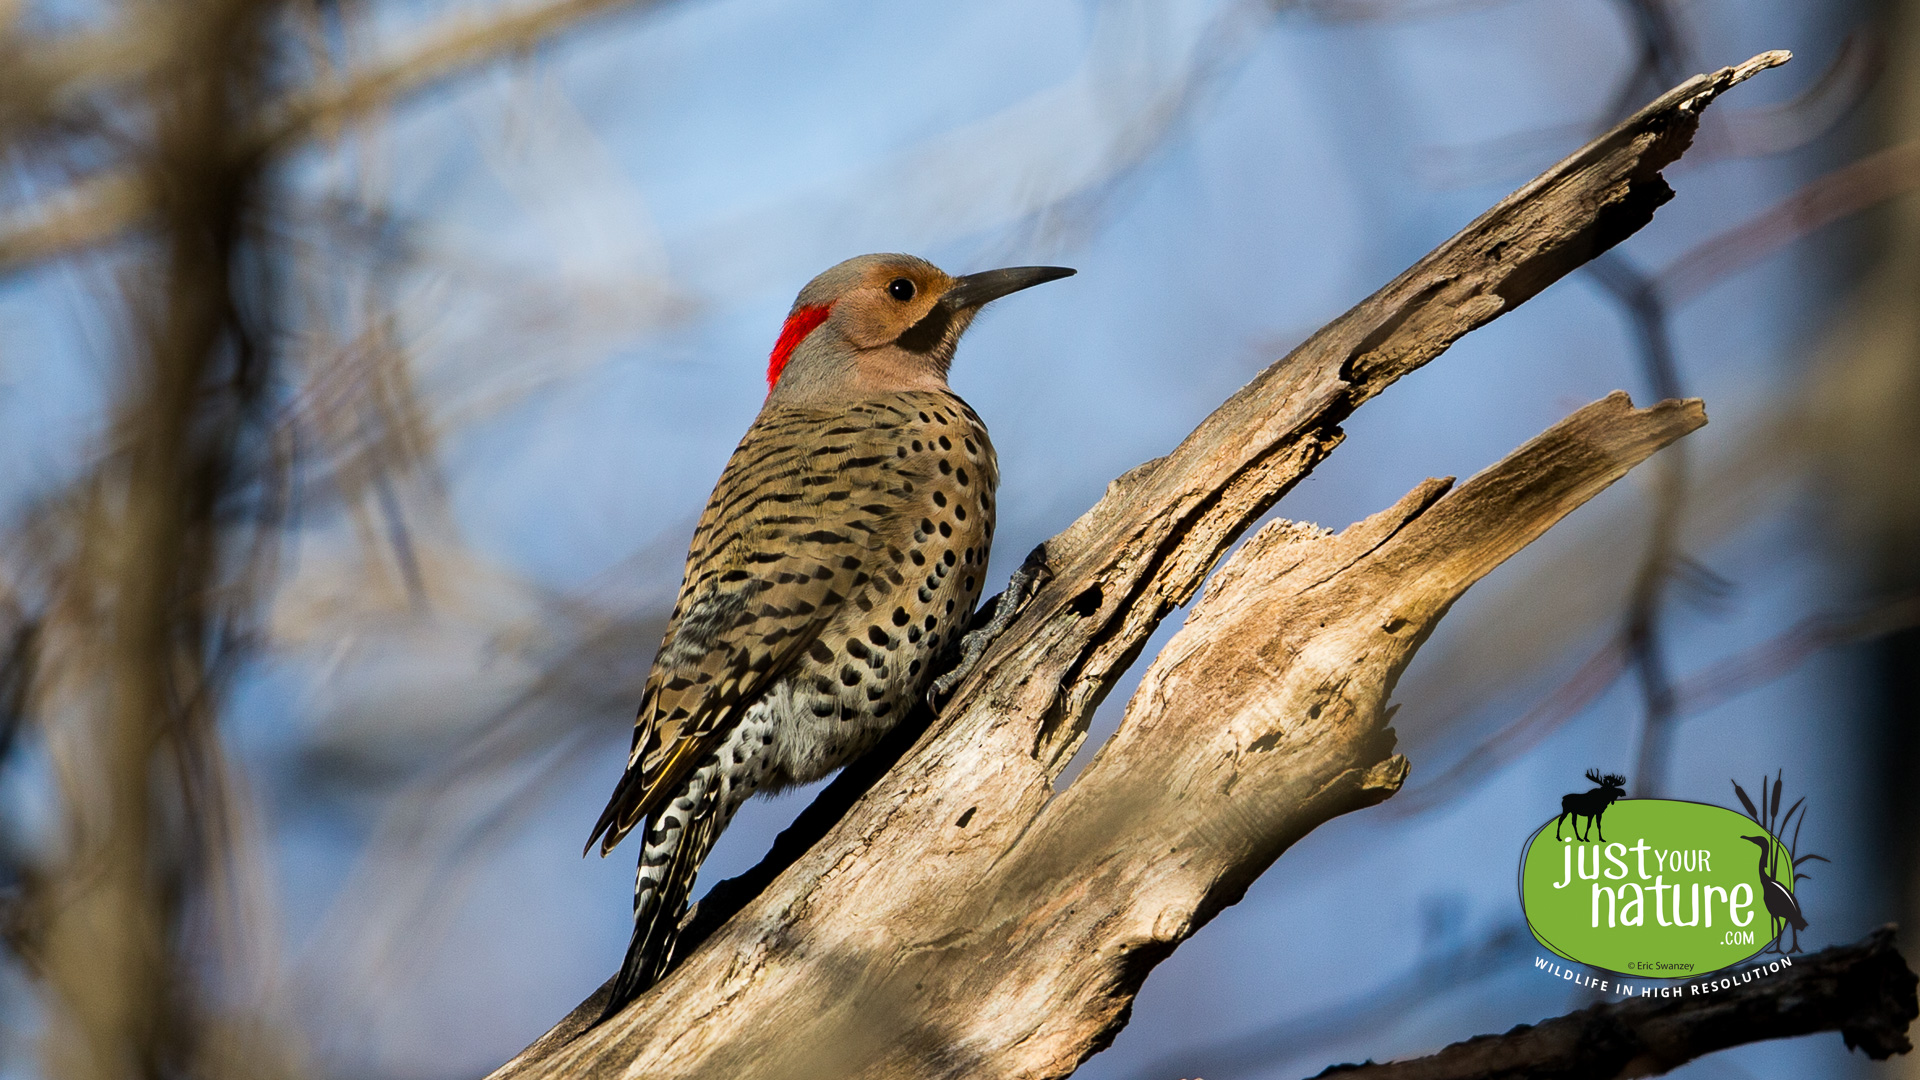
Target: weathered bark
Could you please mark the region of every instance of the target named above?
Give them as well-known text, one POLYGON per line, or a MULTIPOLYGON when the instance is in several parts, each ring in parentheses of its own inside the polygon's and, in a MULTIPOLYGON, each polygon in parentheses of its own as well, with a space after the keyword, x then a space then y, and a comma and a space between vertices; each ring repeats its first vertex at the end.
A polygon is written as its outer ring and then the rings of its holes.
POLYGON ((1393 1063, 1332 1067, 1320 1076, 1348 1080, 1488 1080, 1551 1077, 1567 1080, 1596 1080, 1659 1075, 1704 1054, 1751 1042, 1838 1030, 1849 1048, 1859 1048, 1876 1060, 1911 1051, 1906 1029, 1920 1012, 1915 1000, 1916 978, 1894 945, 1895 928, 1887 925, 1857 944, 1838 946, 1792 960, 1792 965, 1731 988, 1692 992, 1695 984, 1713 984, 1726 977, 1718 975, 1678 984, 1678 996, 1598 1004, 1569 1015, 1458 1043, 1430 1056, 1393 1063))
POLYGON ((1392 683, 1449 605, 1473 582, 1654 451, 1705 422, 1698 402, 1668 402, 1637 411, 1618 393, 1573 415, 1463 487, 1429 480, 1389 509, 1337 535, 1284 521, 1267 527, 1221 570, 1206 598, 1148 672, 1118 732, 1064 793, 1052 786, 1083 736, 1087 718, 1168 612, 1191 599, 1220 554, 1340 441, 1339 421, 1382 388, 1645 224, 1671 193, 1658 171, 1685 151, 1706 103, 1747 76, 1785 60, 1778 52, 1687 82, 1532 182, 1241 389, 1170 455, 1123 475, 1099 503, 1040 552, 1051 578, 926 732, 873 787, 755 895, 728 899, 738 912, 699 943, 664 982, 607 1023, 585 1031, 586 1006, 495 1076, 1064 1076, 1114 1036, 1145 974, 1319 822, 1390 796, 1407 772, 1385 724, 1392 683))

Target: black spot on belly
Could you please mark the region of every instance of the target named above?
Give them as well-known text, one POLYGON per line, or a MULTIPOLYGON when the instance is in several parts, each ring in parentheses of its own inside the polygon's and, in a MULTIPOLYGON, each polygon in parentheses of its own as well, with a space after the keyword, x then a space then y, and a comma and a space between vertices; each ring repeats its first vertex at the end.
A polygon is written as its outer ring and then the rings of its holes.
POLYGON ((952 529, 950 524, 945 521, 941 521, 938 526, 938 531, 943 538, 950 538, 952 535, 952 529))
POLYGON ((896 627, 904 626, 910 621, 910 617, 904 609, 897 606, 891 618, 893 623, 896 627))
POLYGON ((963 468, 956 470, 955 477, 959 485, 963 487, 968 486, 969 482, 969 477, 967 471, 963 468))
POLYGON ((943 474, 951 474, 953 468, 949 460, 944 459, 940 459, 938 463, 938 469, 943 474))
POLYGON ((943 491, 935 490, 932 496, 934 502, 937 507, 945 508, 948 503, 948 499, 943 491))
POLYGON ((847 653, 857 659, 866 659, 869 654, 869 650, 865 644, 857 639, 849 639, 844 646, 847 653))
POLYGON ((946 549, 942 555, 942 562, 945 566, 950 567, 954 566, 956 562, 954 552, 950 549, 946 549))
POLYGON ((924 566, 926 562, 926 557, 920 550, 916 549, 909 552, 909 557, 916 566, 924 566))
POLYGON ((892 703, 887 701, 882 701, 873 706, 871 711, 873 716, 878 717, 883 717, 889 714, 892 709, 892 703))
POLYGON ((940 435, 938 441, 942 450, 952 450, 952 443, 946 435, 940 435))
POLYGON ((892 645, 891 639, 879 625, 871 625, 868 631, 868 637, 875 645, 891 649, 892 645))
POLYGON ((866 697, 869 702, 877 702, 887 695, 885 686, 868 686, 866 689, 866 697))
POLYGON ((860 672, 849 664, 843 668, 840 676, 842 684, 849 687, 858 685, 861 680, 860 672))
POLYGON ((815 661, 821 663, 831 663, 834 658, 832 649, 824 642, 817 639, 809 646, 808 654, 815 661))

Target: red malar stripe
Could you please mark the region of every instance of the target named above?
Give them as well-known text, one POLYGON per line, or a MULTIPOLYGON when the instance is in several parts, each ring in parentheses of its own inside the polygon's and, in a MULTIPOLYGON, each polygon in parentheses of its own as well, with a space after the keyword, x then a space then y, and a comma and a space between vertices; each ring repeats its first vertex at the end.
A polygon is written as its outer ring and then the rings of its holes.
POLYGON ((777 382, 799 343, 829 316, 831 304, 797 307, 787 318, 771 354, 767 374, 769 393, 777 382))

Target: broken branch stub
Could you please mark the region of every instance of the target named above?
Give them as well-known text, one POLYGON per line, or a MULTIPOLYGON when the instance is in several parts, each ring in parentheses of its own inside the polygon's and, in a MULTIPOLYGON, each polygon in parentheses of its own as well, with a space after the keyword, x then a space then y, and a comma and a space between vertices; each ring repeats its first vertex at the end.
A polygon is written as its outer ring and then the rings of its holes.
POLYGON ((1583 409, 1456 492, 1438 480, 1337 536, 1285 525, 1266 530, 1229 567, 1148 675, 1118 734, 1057 800, 1052 786, 1096 706, 1168 611, 1191 598, 1220 554, 1339 441, 1338 422, 1385 386, 1639 227, 1670 193, 1657 172, 1684 150, 1708 101, 1785 54, 1770 54, 1682 85, 1534 181, 1240 390, 1170 455, 1124 475, 1092 510, 1044 547, 1052 577, 921 738, 837 823, 687 956, 663 982, 609 1021, 586 1031, 578 1013, 494 1076, 1063 1076, 1112 1038, 1147 971, 1242 890, 1289 844, 1325 819, 1389 796, 1405 773, 1382 717, 1394 679, 1446 608, 1467 586, 1647 455, 1705 421, 1696 401, 1634 410, 1621 394, 1583 409))

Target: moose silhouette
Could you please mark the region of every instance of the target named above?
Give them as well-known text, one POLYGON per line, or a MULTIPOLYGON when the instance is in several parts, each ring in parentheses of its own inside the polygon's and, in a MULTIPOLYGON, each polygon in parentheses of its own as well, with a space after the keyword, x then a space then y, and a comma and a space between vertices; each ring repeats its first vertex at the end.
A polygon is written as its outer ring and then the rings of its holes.
POLYGON ((1589 831, 1598 833, 1598 839, 1604 843, 1604 834, 1601 828, 1601 817, 1611 804, 1625 795, 1625 776, 1618 774, 1601 775, 1597 768, 1585 772, 1586 778, 1598 786, 1590 791, 1566 794, 1562 800, 1562 812, 1555 820, 1556 840, 1560 839, 1560 825, 1564 821, 1571 817, 1576 839, 1584 842, 1589 838, 1579 832, 1582 817, 1589 822, 1589 831))

